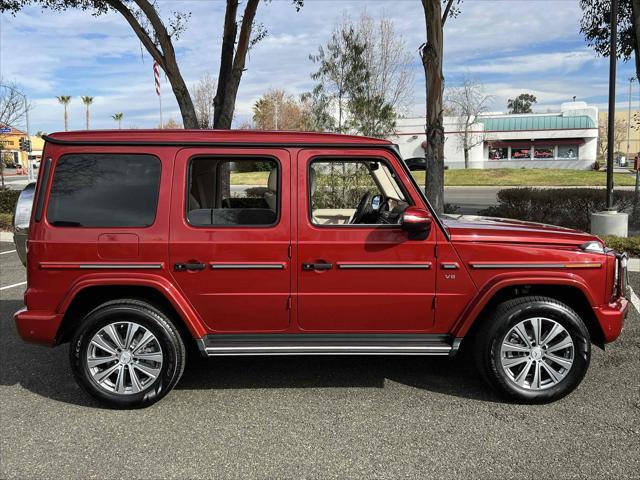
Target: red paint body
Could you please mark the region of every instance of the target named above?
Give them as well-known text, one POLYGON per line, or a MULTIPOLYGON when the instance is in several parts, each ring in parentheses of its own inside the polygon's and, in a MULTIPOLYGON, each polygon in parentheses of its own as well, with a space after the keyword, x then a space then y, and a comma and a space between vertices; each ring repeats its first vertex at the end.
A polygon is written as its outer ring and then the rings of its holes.
MULTIPOLYGON (((463 337, 493 296, 507 287, 545 285, 570 287, 582 293, 594 313, 606 343, 618 337, 629 305, 624 298, 614 298, 613 275, 615 255, 584 252, 577 247, 596 238, 584 233, 543 225, 487 219, 448 219, 441 223, 434 217, 426 240, 410 240, 400 226, 316 226, 309 217, 307 165, 318 157, 373 157, 385 160, 404 185, 414 207, 431 211, 400 159, 388 147, 387 141, 335 135, 236 131, 135 131, 74 132, 52 135, 56 139, 88 142, 96 145, 61 145, 47 142, 43 158, 51 158, 53 173, 59 156, 69 153, 141 153, 155 155, 161 160, 162 170, 158 208, 154 224, 146 228, 93 228, 53 227, 46 220, 47 201, 40 223, 32 217, 28 245, 26 308, 16 314, 17 327, 23 339, 52 345, 59 341, 60 325, 70 305, 83 289, 95 286, 145 286, 154 289, 172 305, 194 338, 217 333, 429 333, 463 337), (192 157, 206 155, 270 156, 280 162, 280 219, 274 227, 193 227, 185 219, 187 164, 192 157), (173 264, 195 262, 209 264, 262 263, 283 265, 279 269, 174 271, 173 264), (414 269, 344 269, 340 266, 361 263, 384 265, 419 265, 414 269), (300 267, 305 263, 333 263, 337 269, 305 271, 300 267), (132 267, 116 271, 97 268, 106 263, 132 267), (491 265, 517 263, 519 267, 487 268, 491 265), (223 145, 205 146, 197 142, 215 142, 223 145), (158 269, 134 268, 160 264, 158 269), (255 143, 267 144, 256 149, 255 143)), ((48 194, 53 176, 45 186, 40 178, 37 195, 48 194)))

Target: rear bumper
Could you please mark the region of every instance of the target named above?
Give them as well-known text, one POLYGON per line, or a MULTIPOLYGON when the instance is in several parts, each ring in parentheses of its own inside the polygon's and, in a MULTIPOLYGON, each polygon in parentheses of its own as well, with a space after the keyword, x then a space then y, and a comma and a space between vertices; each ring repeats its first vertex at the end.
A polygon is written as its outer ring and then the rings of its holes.
POLYGON ((14 318, 18 332, 22 339, 28 342, 38 343, 51 346, 55 344, 55 337, 62 319, 62 315, 44 311, 35 311, 24 308, 14 314, 14 318))
POLYGON ((620 297, 619 299, 605 306, 595 307, 594 311, 602 328, 605 343, 609 343, 617 339, 620 334, 629 311, 629 302, 625 297, 620 297))

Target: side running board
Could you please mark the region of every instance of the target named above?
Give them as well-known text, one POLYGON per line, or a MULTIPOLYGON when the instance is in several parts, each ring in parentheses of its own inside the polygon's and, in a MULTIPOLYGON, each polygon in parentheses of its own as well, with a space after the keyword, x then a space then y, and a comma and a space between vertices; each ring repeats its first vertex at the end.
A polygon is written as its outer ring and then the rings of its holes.
POLYGON ((441 355, 456 355, 461 340, 447 335, 415 334, 211 334, 198 340, 200 349, 204 356, 276 355, 441 355))

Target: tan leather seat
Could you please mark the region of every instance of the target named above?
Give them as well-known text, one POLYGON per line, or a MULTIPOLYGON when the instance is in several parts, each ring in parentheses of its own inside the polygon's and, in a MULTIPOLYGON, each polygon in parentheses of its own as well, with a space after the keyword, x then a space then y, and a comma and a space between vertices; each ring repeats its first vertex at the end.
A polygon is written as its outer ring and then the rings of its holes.
POLYGON ((267 190, 264 194, 264 198, 267 203, 268 207, 275 212, 277 209, 277 186, 278 180, 277 169, 274 168, 269 172, 267 190))

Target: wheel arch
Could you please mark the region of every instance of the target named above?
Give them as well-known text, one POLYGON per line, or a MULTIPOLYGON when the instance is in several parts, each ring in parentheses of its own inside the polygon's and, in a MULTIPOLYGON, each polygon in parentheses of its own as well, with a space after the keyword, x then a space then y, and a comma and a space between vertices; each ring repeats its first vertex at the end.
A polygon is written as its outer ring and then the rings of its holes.
POLYGON ((161 280, 138 277, 134 279, 89 279, 76 283, 57 310, 63 317, 57 333, 55 343, 60 344, 68 342, 73 334, 74 329, 85 315, 98 306, 110 301, 118 299, 133 299, 146 302, 152 306, 163 311, 173 319, 185 342, 204 336, 206 331, 201 320, 191 306, 175 288, 161 280))
POLYGON ((583 320, 589 332, 592 343, 599 347, 604 349, 604 333, 592 307, 597 304, 587 285, 575 278, 541 277, 526 279, 501 279, 481 291, 476 298, 472 300, 454 327, 452 332, 454 336, 460 338, 473 337, 478 328, 490 318, 490 313, 502 302, 521 296, 535 295, 549 297, 564 303, 573 309, 583 320))

